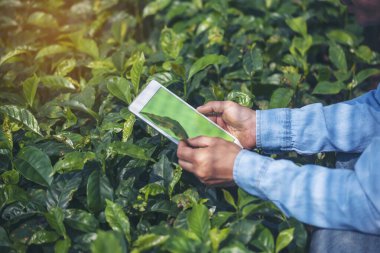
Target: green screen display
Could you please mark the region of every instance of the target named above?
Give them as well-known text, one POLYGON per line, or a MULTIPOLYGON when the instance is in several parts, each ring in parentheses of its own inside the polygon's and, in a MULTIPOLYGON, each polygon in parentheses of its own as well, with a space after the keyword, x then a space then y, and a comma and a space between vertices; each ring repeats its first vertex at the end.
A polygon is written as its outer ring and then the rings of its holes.
POLYGON ((177 140, 179 140, 201 136, 219 137, 231 142, 235 141, 232 137, 222 130, 211 123, 205 118, 201 116, 163 88, 159 88, 149 101, 143 108, 140 113, 150 121, 159 127, 170 136, 177 140))

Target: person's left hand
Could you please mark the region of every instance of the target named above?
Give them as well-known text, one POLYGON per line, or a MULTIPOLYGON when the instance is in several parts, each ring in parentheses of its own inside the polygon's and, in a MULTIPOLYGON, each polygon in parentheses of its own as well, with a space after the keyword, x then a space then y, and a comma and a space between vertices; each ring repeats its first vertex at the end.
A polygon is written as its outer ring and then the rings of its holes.
POLYGON ((235 159, 241 149, 238 145, 219 138, 214 138, 201 136, 183 141, 180 142, 178 146, 177 155, 179 159, 179 165, 184 169, 196 175, 202 183, 208 185, 229 186, 234 184, 233 175, 233 168, 235 159))

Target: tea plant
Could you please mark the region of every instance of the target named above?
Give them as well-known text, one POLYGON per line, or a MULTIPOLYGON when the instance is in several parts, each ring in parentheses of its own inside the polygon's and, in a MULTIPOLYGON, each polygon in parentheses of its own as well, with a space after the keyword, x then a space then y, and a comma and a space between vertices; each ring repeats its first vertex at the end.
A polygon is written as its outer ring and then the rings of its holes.
MULTIPOLYGON (((307 252, 307 231, 301 223, 285 216, 271 203, 256 198, 235 187, 226 189, 205 187, 192 175, 182 170, 176 162, 176 146, 131 114, 126 108, 149 80, 157 80, 194 106, 213 100, 231 100, 255 109, 283 107, 296 107, 315 102, 330 103, 356 97, 371 85, 370 78, 378 74, 379 55, 363 43, 363 32, 339 1, 219 0, 160 0, 150 1, 116 0, 69 1, 57 0, 0 0, 0 163, 0 252, 233 252, 307 252)), ((329 159, 305 158, 292 153, 281 155, 301 163, 314 162, 329 164, 329 159)))

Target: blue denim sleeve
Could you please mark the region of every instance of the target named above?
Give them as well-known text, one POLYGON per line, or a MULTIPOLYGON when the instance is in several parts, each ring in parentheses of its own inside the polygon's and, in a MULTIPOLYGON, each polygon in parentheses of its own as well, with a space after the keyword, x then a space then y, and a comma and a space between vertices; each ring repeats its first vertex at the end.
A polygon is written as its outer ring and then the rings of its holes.
POLYGON ((380 136, 380 85, 377 89, 355 99, 325 107, 320 104, 313 104, 297 109, 276 109, 261 111, 257 111, 256 127, 257 147, 269 152, 288 151, 293 150, 302 154, 311 154, 324 151, 355 152, 362 152, 368 145, 371 140, 376 136, 380 136))
POLYGON ((288 216, 292 216, 305 223, 324 228, 355 230, 367 233, 380 234, 380 165, 380 138, 375 138, 363 152, 355 166, 355 170, 337 169, 330 169, 315 165, 298 166, 291 161, 283 160, 276 160, 245 150, 240 151, 235 161, 233 174, 236 184, 249 193, 264 199, 270 200, 274 203, 288 216))

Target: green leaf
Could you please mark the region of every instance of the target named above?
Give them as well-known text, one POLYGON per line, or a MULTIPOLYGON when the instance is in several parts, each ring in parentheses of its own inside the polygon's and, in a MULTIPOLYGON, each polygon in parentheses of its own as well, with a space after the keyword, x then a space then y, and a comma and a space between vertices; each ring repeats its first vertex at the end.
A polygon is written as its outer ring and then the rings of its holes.
POLYGON ((58 90, 63 89, 75 90, 76 89, 75 85, 66 78, 65 78, 61 76, 55 76, 49 75, 51 76, 44 76, 40 78, 42 85, 48 88, 54 89, 58 90))
POLYGON ((111 154, 116 154, 124 156, 129 156, 133 158, 150 161, 154 161, 148 154, 146 150, 143 148, 133 144, 129 143, 118 142, 114 142, 109 145, 109 149, 111 154))
POLYGON ((50 226, 61 236, 67 237, 66 233, 66 229, 63 223, 64 219, 64 212, 59 208, 53 208, 49 210, 49 212, 44 215, 50 226))
POLYGON ((358 84, 362 83, 364 81, 368 78, 372 76, 379 75, 380 75, 380 70, 378 69, 373 68, 371 69, 366 69, 359 72, 356 76, 356 80, 358 84))
POLYGON ((263 69, 263 58, 261 50, 259 48, 255 48, 252 50, 248 50, 250 51, 246 52, 243 58, 243 67, 246 73, 250 76, 252 76, 255 72, 260 71, 263 69))
POLYGON ((1 225, 0 228, 0 248, 3 247, 11 247, 12 245, 10 241, 7 233, 3 227, 1 225))
POLYGON ((182 175, 182 169, 179 165, 177 166, 176 166, 175 170, 174 170, 172 179, 169 184, 168 188, 168 192, 171 199, 171 197, 175 187, 180 180, 182 175))
POLYGON ((51 56, 57 54, 67 52, 68 50, 66 47, 58 44, 54 44, 41 48, 43 49, 40 49, 35 58, 36 59, 38 59, 43 58, 47 56, 51 56))
POLYGON ((286 88, 277 88, 273 93, 270 100, 269 108, 283 108, 288 106, 291 101, 294 94, 294 92, 292 89, 286 88))
POLYGON ((338 81, 336 82, 323 81, 319 83, 318 83, 316 87, 314 89, 312 93, 315 94, 320 94, 324 95, 337 94, 343 89, 345 88, 344 84, 338 81))
POLYGON ((131 98, 131 89, 132 85, 131 82, 126 79, 122 77, 113 77, 108 80, 107 87, 108 91, 114 96, 123 101, 127 104, 130 104, 132 99, 131 98))
POLYGON ((156 0, 149 3, 144 7, 143 12, 143 17, 145 17, 156 14, 156 13, 165 8, 170 4, 171 0, 156 0))
POLYGON ((224 198, 227 202, 228 203, 232 206, 233 206, 236 211, 238 208, 233 197, 230 193, 229 191, 222 189, 224 197, 224 198))
POLYGON ((87 186, 87 204, 90 210, 94 212, 98 212, 104 209, 106 203, 106 199, 113 200, 113 189, 106 175, 102 175, 101 171, 99 170, 94 170, 90 175, 88 179, 87 186))
POLYGON ((22 83, 24 96, 29 106, 32 107, 38 86, 39 82, 40 81, 38 77, 34 76, 27 79, 22 83))
POLYGON ((13 141, 11 133, 5 133, 0 129, 0 149, 6 149, 11 151, 13 148, 13 141))
POLYGON ((77 230, 79 230, 85 232, 95 232, 98 227, 99 223, 98 221, 92 214, 82 210, 78 209, 69 209, 65 211, 65 223, 66 223, 71 227, 77 230))
POLYGON ((200 240, 204 241, 208 240, 209 236, 210 227, 210 223, 208 210, 205 205, 199 204, 195 204, 192 209, 188 215, 187 222, 190 230, 196 234, 200 240))
POLYGON ((144 235, 140 235, 134 243, 132 253, 136 253, 144 251, 160 245, 166 242, 170 237, 169 235, 165 235, 147 234, 142 234, 144 235))
POLYGON ((64 106, 66 106, 72 109, 81 111, 86 113, 90 115, 95 119, 98 121, 99 121, 99 115, 95 112, 89 108, 84 104, 78 101, 74 100, 69 100, 71 101, 67 101, 61 104, 64 106))
POLYGON ((105 216, 106 220, 112 229, 123 234, 129 242, 131 242, 130 227, 130 225, 129 220, 127 216, 124 212, 122 206, 107 199, 106 202, 105 216))
POLYGON ((293 38, 291 46, 289 50, 293 56, 297 56, 297 51, 303 57, 304 57, 313 44, 313 38, 311 35, 307 35, 304 37, 295 37, 293 38))
POLYGON ((251 108, 253 104, 252 97, 252 96, 246 93, 239 91, 231 91, 227 96, 227 100, 236 102, 237 103, 243 106, 251 108))
POLYGON ((367 63, 371 63, 372 59, 374 58, 376 54, 367 46, 363 45, 362 45, 356 50, 354 51, 355 55, 359 57, 359 58, 367 63))
POLYGON ((82 170, 84 166, 87 161, 95 159, 95 154, 92 152, 83 152, 73 151, 75 152, 66 153, 54 166, 54 171, 60 173, 66 173, 74 171, 82 170))
POLYGON ((41 231, 38 231, 32 235, 28 242, 28 245, 36 244, 37 245, 55 242, 59 237, 60 236, 56 233, 52 231, 43 230, 39 230, 41 231))
POLYGON ((10 51, 6 54, 0 58, 0 66, 7 61, 15 56, 19 55, 24 54, 32 50, 32 48, 28 46, 22 46, 15 48, 16 49, 10 51))
POLYGON ((274 252, 275 248, 273 235, 272 234, 270 230, 264 227, 263 227, 261 231, 259 231, 256 241, 255 239, 252 243, 262 251, 265 252, 274 252))
POLYGON ((336 42, 350 46, 354 46, 355 42, 356 39, 354 35, 351 34, 346 31, 342 30, 332 30, 327 33, 327 37, 331 40, 335 42, 336 42))
POLYGON ((277 253, 279 252, 290 244, 291 241, 293 240, 294 228, 291 228, 281 231, 276 240, 276 248, 275 252, 277 253))
POLYGON ((16 172, 18 171, 12 169, 12 170, 7 171, 3 172, 0 176, 0 178, 5 184, 9 185, 14 184, 12 185, 17 185, 19 181, 19 172, 16 172))
POLYGON ((213 251, 214 252, 218 252, 219 246, 228 236, 230 229, 229 228, 225 228, 220 230, 216 228, 214 228, 210 230, 210 238, 213 251))
POLYGON ((304 17, 298 17, 296 18, 286 19, 285 21, 286 23, 293 31, 298 33, 302 35, 302 36, 306 36, 307 34, 307 26, 306 21, 304 17))
POLYGON ((94 59, 98 59, 99 57, 99 51, 97 43, 94 40, 90 39, 82 38, 78 40, 76 40, 74 41, 76 49, 81 52, 86 54, 90 56, 94 59))
POLYGON ((77 191, 82 179, 81 177, 75 174, 65 174, 57 176, 46 193, 46 202, 48 209, 52 208, 57 207, 64 209, 68 207, 70 201, 71 201, 74 194, 77 191))
POLYGON ((232 225, 230 229, 230 235, 237 240, 245 244, 246 244, 251 241, 253 236, 255 233, 257 229, 258 224, 262 223, 260 222, 262 221, 256 220, 255 221, 248 219, 242 219, 244 220, 240 220, 232 225))
POLYGON ((0 112, 1 112, 8 116, 12 119, 20 123, 22 123, 23 126, 37 134, 41 136, 40 128, 37 121, 31 112, 24 108, 19 107, 14 105, 2 105, 4 106, 0 106, 0 112))
POLYGON ((124 121, 123 129, 122 142, 127 142, 132 133, 134 124, 136 120, 135 116, 132 114, 130 114, 126 119, 125 123, 124 121))
POLYGON ((45 12, 38 11, 33 13, 28 17, 27 23, 30 24, 43 28, 56 28, 59 26, 57 21, 52 14, 45 13, 45 12))
POLYGON ((71 246, 71 240, 68 238, 63 240, 58 240, 55 245, 54 250, 54 251, 58 253, 58 252, 61 253, 68 253, 71 246))
POLYGON ((166 57, 173 60, 177 59, 183 47, 183 40, 182 36, 178 35, 173 30, 166 27, 161 31, 160 41, 160 45, 162 50, 166 57))
POLYGON ((330 60, 338 70, 347 72, 347 64, 346 57, 345 53, 343 49, 340 45, 336 44, 331 44, 329 48, 329 58, 330 60))
POLYGON ((241 189, 240 187, 238 190, 238 200, 237 204, 239 208, 239 209, 243 209, 243 207, 250 203, 257 200, 257 198, 241 189))
POLYGON ((203 56, 203 57, 199 59, 191 66, 188 77, 188 81, 197 73, 202 70, 206 68, 207 66, 217 64, 223 64, 228 62, 228 58, 222 55, 219 55, 211 54, 209 55, 203 56))
POLYGON ((91 243, 91 253, 103 253, 107 252, 118 253, 123 253, 127 252, 126 250, 126 246, 119 234, 113 231, 103 231, 99 230, 97 233, 96 239, 91 243))
POLYGON ((131 75, 131 80, 134 88, 134 92, 136 96, 137 95, 139 90, 141 76, 143 71, 143 67, 145 62, 145 57, 143 53, 141 53, 136 59, 134 63, 133 64, 130 75, 131 75))
POLYGON ((53 168, 50 161, 49 157, 39 149, 34 147, 25 147, 20 150, 14 162, 15 167, 17 171, 18 171, 27 179, 43 186, 49 186, 53 179, 53 168))
POLYGON ((67 58, 69 59, 65 59, 58 63, 58 64, 56 67, 54 75, 56 76, 60 76, 64 77, 65 76, 68 74, 73 71, 77 64, 75 58, 67 58))

